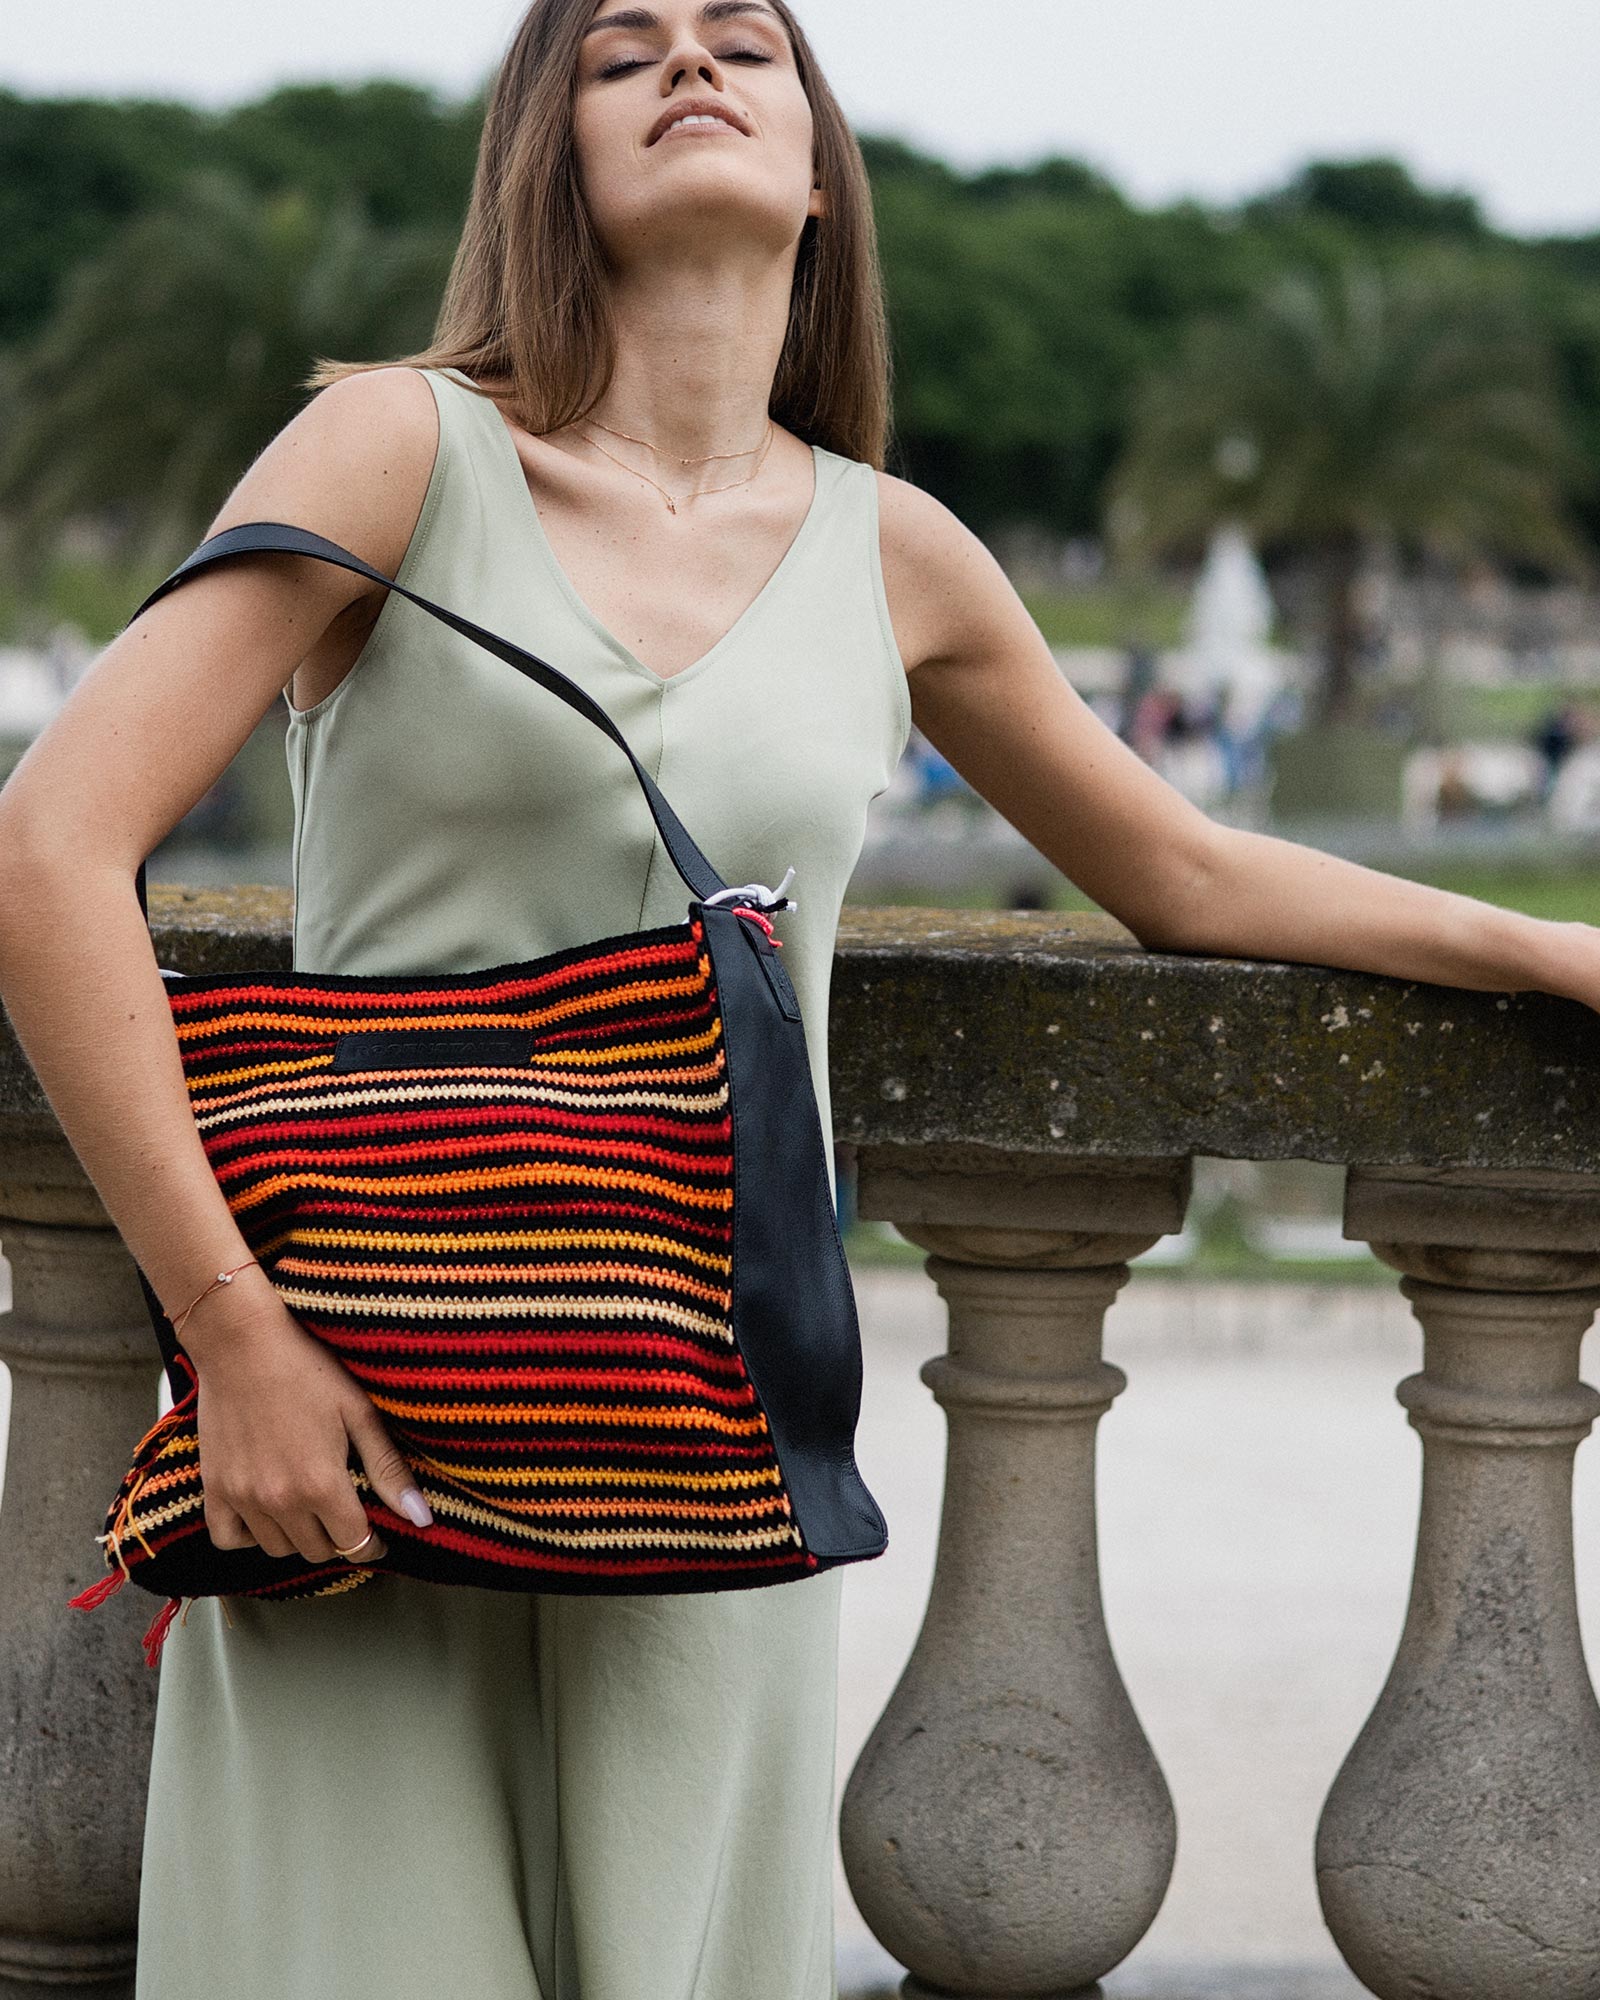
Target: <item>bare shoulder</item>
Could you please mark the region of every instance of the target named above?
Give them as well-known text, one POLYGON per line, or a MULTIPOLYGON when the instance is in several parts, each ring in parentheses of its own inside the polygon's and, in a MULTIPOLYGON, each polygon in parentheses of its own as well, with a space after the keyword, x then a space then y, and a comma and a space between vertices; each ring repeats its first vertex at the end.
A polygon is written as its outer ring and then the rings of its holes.
MULTIPOLYGON (((389 576, 400 565, 418 521, 438 448, 438 413, 432 389, 419 368, 397 365, 353 373, 318 390, 266 445, 235 486, 208 529, 208 536, 245 521, 268 520, 301 526, 338 543, 389 576)), ((313 559, 278 556, 266 560, 293 565, 320 596, 344 604, 382 590, 365 579, 313 559)))
POLYGON ((979 653, 1015 634, 1031 621, 1000 565, 983 541, 944 502, 908 481, 878 471, 880 557, 891 618, 908 676, 925 663, 979 653))

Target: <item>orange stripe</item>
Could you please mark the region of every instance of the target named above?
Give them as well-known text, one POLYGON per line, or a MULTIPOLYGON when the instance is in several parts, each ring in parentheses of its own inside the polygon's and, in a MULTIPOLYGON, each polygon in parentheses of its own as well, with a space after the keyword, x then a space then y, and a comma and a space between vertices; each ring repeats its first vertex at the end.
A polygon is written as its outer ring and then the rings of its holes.
POLYGON ((514 1265, 401 1265, 349 1263, 285 1256, 279 1258, 276 1269, 305 1277, 442 1284, 526 1281, 533 1274, 539 1281, 590 1278, 620 1283, 636 1282, 653 1288, 678 1291, 727 1310, 731 1308, 731 1293, 725 1288, 712 1287, 667 1268, 645 1269, 636 1264, 609 1263, 514 1265))
POLYGON ((636 1425, 655 1428, 709 1428, 735 1437, 765 1433, 766 1419, 760 1414, 748 1419, 729 1418, 717 1411, 695 1407, 660 1408, 624 1406, 490 1404, 435 1405, 408 1403, 369 1389, 370 1399, 380 1408, 396 1416, 431 1422, 596 1423, 617 1427, 636 1425))
POLYGON ((624 1230, 580 1230, 483 1231, 470 1234, 420 1234, 412 1237, 395 1232, 298 1228, 271 1240, 260 1254, 288 1243, 326 1247, 364 1248, 371 1251, 415 1249, 433 1251, 508 1248, 632 1248, 670 1255, 731 1275, 731 1257, 677 1243, 665 1237, 624 1230))

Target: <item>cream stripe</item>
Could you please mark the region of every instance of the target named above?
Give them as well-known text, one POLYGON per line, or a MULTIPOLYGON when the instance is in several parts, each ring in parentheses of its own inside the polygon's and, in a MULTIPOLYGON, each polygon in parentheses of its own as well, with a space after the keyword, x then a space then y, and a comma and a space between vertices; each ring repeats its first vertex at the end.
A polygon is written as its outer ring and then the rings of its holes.
POLYGON ((303 1288, 278 1286, 279 1296, 291 1307, 337 1315, 374 1315, 409 1319, 482 1320, 519 1312, 546 1315, 568 1314, 578 1318, 616 1317, 690 1328, 732 1345, 733 1334, 723 1321, 657 1300, 621 1297, 510 1296, 497 1299, 445 1300, 380 1294, 348 1296, 303 1288))
POLYGON ((203 1130, 232 1123, 244 1127, 250 1119, 274 1114, 303 1115, 308 1109, 318 1111, 391 1103, 402 1104, 447 1100, 482 1101, 506 1099, 590 1110, 622 1106, 646 1106, 695 1114, 727 1104, 728 1092, 725 1080, 719 1088, 698 1094, 633 1091, 609 1091, 591 1094, 548 1088, 540 1090, 523 1083, 493 1084, 445 1084, 375 1090, 308 1090, 303 1097, 277 1096, 205 1110, 203 1098, 195 1108, 195 1123, 203 1130))
POLYGON ((631 1533, 602 1529, 580 1531, 543 1529, 513 1517, 508 1517, 447 1495, 429 1495, 433 1510, 474 1524, 493 1528, 529 1542, 544 1542, 567 1548, 621 1548, 758 1549, 789 1542, 803 1547, 797 1527, 782 1524, 766 1530, 739 1530, 717 1535, 665 1529, 631 1533))

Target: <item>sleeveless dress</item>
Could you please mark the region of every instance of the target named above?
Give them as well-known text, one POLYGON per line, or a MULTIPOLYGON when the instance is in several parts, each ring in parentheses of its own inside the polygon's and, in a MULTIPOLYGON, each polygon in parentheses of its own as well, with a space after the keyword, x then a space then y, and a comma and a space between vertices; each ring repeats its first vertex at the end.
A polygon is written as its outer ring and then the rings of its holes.
MULTIPOLYGON (((744 1591, 607 1597, 477 1590, 388 1575, 357 1593, 269 1605, 199 1598, 170 1629, 161 1662, 145 1831, 136 2000, 736 2000, 833 2000, 834 1759, 840 1569, 814 1577, 744 1591)), ((594 618, 555 558, 503 419, 458 370, 424 369, 439 411, 438 447, 421 512, 396 580, 549 658, 605 706, 725 882, 777 884, 792 865, 795 908, 774 920, 799 1000, 824 1133, 831 1131, 826 1028, 836 925, 872 801, 890 782, 911 730, 909 692, 883 594, 873 468, 814 446, 815 494, 797 535, 755 599, 708 652, 675 675, 658 676, 594 618)), ((289 714, 296 970, 367 974, 476 971, 687 917, 687 899, 625 758, 599 731, 505 664, 390 592, 355 666, 322 702, 289 714)))

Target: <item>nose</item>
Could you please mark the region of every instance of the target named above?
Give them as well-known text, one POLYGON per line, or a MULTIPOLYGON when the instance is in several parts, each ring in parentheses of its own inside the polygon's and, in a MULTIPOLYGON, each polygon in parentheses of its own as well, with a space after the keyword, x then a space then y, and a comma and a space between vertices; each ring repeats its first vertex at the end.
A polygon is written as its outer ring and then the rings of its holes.
POLYGON ((697 78, 719 92, 724 86, 722 71, 713 54, 691 35, 685 35, 669 51, 662 68, 662 95, 670 94, 685 77, 697 78))

